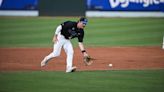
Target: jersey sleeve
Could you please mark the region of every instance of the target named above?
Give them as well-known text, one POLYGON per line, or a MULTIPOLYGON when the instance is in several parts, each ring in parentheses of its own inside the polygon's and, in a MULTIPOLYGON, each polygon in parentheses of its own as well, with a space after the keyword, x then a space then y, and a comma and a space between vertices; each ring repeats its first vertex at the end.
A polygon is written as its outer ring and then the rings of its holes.
POLYGON ((82 30, 80 30, 80 35, 78 37, 78 42, 83 42, 84 35, 84 31, 82 30))
POLYGON ((56 35, 60 34, 58 33, 61 32, 62 28, 62 27, 60 24, 56 29, 55 34, 56 35))

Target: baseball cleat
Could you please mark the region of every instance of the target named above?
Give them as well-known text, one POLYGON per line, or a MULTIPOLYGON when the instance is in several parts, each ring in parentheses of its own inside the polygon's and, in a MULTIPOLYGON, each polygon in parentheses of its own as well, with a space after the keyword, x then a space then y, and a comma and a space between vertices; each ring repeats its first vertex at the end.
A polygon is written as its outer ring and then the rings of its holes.
POLYGON ((66 70, 66 73, 75 72, 77 68, 75 65, 74 67, 72 67, 66 70))
POLYGON ((42 59, 41 66, 42 67, 46 66, 46 65, 48 61, 44 59, 43 61, 42 59))

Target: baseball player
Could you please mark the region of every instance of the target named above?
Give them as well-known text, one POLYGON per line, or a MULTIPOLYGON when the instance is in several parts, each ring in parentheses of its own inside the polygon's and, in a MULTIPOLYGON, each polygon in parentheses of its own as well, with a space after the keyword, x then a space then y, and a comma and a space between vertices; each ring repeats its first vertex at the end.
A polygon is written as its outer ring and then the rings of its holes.
POLYGON ((63 47, 67 56, 66 63, 67 64, 66 67, 66 73, 73 72, 77 69, 76 68, 75 66, 72 66, 73 60, 73 56, 74 52, 73 47, 70 40, 74 38, 78 38, 78 44, 80 49, 84 56, 84 57, 88 56, 88 55, 84 47, 83 43, 84 33, 84 29, 88 21, 85 17, 81 17, 77 22, 71 21, 66 21, 58 26, 56 29, 53 39, 54 45, 52 53, 51 53, 43 59, 41 63, 41 67, 45 66, 48 62, 51 59, 60 55, 61 51, 62 46, 63 47))

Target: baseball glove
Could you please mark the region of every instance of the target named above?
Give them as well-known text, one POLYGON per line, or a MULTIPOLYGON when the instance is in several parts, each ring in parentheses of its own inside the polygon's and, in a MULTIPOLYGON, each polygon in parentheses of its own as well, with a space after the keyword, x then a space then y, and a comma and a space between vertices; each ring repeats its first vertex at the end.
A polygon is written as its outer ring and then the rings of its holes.
POLYGON ((87 65, 91 65, 93 62, 93 58, 92 58, 89 56, 84 56, 83 60, 86 66, 87 65))

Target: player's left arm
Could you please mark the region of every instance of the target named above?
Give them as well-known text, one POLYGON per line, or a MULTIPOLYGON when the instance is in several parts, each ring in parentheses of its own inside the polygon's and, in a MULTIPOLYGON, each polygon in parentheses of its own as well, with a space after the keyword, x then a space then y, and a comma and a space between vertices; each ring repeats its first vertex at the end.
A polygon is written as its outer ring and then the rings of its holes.
POLYGON ((81 53, 82 51, 84 58, 83 56, 83 60, 85 64, 86 65, 91 65, 92 64, 94 59, 89 56, 86 51, 82 42, 79 42, 79 48, 81 49, 81 53))
POLYGON ((81 35, 78 37, 79 43, 78 42, 79 46, 79 47, 81 51, 82 52, 84 57, 83 56, 83 60, 85 64, 86 65, 91 65, 93 63, 93 59, 88 55, 87 51, 86 51, 83 43, 84 33, 85 32, 81 31, 81 35))
POLYGON ((86 56, 89 56, 86 51, 83 43, 84 34, 84 30, 80 30, 80 35, 78 37, 78 44, 80 49, 83 54, 84 58, 86 56))
POLYGON ((77 43, 79 44, 79 47, 84 56, 88 56, 87 52, 86 51, 83 43, 81 42, 77 43))

